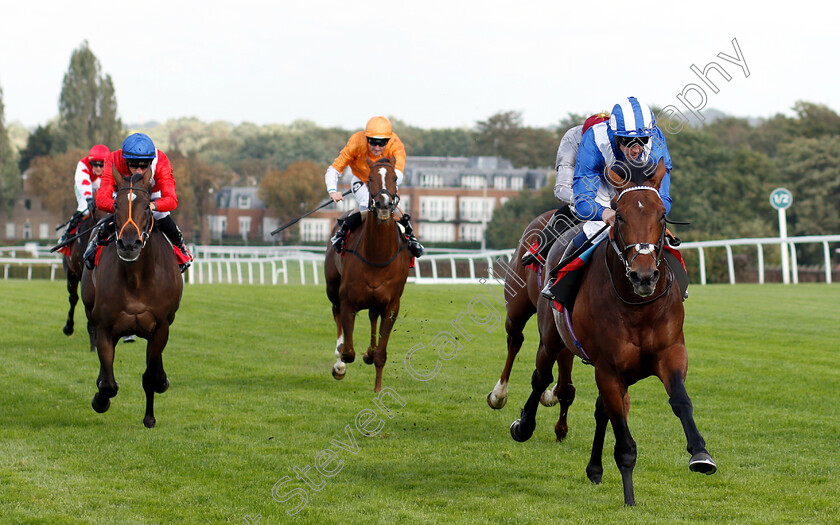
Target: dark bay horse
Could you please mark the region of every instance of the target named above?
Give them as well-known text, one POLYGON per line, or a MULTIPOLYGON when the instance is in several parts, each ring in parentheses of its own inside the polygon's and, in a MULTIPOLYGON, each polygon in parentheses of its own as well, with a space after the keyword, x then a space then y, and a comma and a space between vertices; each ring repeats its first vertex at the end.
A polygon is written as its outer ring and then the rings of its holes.
MULTIPOLYGON (((630 402, 628 392, 629 386, 651 375, 657 376, 665 387, 673 412, 680 419, 687 441, 690 471, 712 474, 717 468, 694 421, 692 404, 684 386, 687 370, 687 354, 683 332, 684 312, 681 293, 674 283, 674 274, 667 263, 661 266, 665 229, 665 211, 658 190, 666 170, 661 161, 650 178, 650 169, 624 165, 622 169, 609 171, 610 181, 619 192, 613 201, 616 212, 616 225, 611 229, 610 242, 599 245, 584 272, 571 317, 572 333, 561 316, 545 299, 538 303, 538 321, 546 344, 541 343, 532 383, 533 390, 522 411, 521 417, 511 425, 511 436, 518 441, 526 441, 533 433, 538 400, 543 390, 552 381, 551 368, 558 352, 566 349, 593 363, 599 394, 595 406, 596 427, 590 460, 585 472, 592 482, 600 483, 602 476, 602 455, 607 422, 611 423, 615 437, 614 457, 622 478, 625 505, 635 505, 632 476, 636 460, 636 447, 627 423, 630 402), (575 344, 573 334, 577 335, 582 351, 575 344)), ((552 249, 549 265, 559 259, 552 249)))
POLYGON ((87 232, 75 239, 67 246, 67 250, 63 252, 62 265, 65 273, 67 289, 69 296, 70 306, 66 322, 62 330, 65 335, 69 336, 74 333, 74 320, 75 308, 79 298, 77 290, 82 277, 82 273, 84 268, 83 259, 83 255, 90 236, 89 230, 94 227, 97 221, 100 217, 90 213, 88 217, 83 219, 77 226, 77 232, 87 232))
MULTIPOLYGON (((545 267, 538 273, 520 264, 522 256, 529 248, 538 232, 544 229, 556 210, 551 210, 543 213, 530 222, 524 231, 511 260, 505 279, 504 290, 506 309, 507 357, 499 380, 487 397, 488 405, 494 409, 500 409, 505 406, 508 394, 508 383, 514 361, 524 342, 524 327, 537 310, 538 301, 543 300, 540 295, 541 287, 544 285, 547 271, 545 267)), ((540 399, 541 403, 546 406, 552 406, 560 402, 561 412, 555 428, 557 439, 562 440, 567 432, 566 420, 568 409, 574 400, 575 390, 572 384, 571 375, 574 355, 562 349, 557 356, 560 377, 555 387, 544 392, 540 399)))
POLYGON ((365 363, 374 364, 376 369, 375 392, 381 391, 382 374, 387 358, 386 348, 391 331, 399 313, 400 301, 409 271, 410 257, 403 235, 393 217, 398 200, 393 159, 381 159, 375 163, 368 159, 370 170, 368 185, 370 196, 370 205, 362 226, 349 233, 345 243, 346 249, 344 258, 328 243, 325 264, 326 287, 337 329, 336 358, 332 373, 336 379, 342 379, 346 372, 346 364, 355 360, 353 337, 355 316, 358 311, 368 309, 371 326, 371 343, 363 357, 365 363), (379 336, 377 343, 377 325, 380 321, 379 336))
POLYGON ((183 280, 171 245, 162 233, 153 229, 154 220, 149 206, 151 170, 147 169, 143 176, 123 177, 116 173, 115 226, 118 240, 104 247, 97 267, 93 270, 84 269, 82 281, 82 296, 88 319, 94 330, 94 338, 100 362, 100 372, 96 383, 98 390, 91 403, 95 411, 102 413, 109 409, 111 398, 117 394, 119 388, 113 373, 115 346, 120 337, 134 334, 147 340, 146 357, 147 367, 141 379, 146 396, 145 426, 152 429, 156 422, 153 409, 154 393, 164 393, 170 385, 162 363, 162 353, 169 337, 169 328, 173 321, 181 299, 183 280))

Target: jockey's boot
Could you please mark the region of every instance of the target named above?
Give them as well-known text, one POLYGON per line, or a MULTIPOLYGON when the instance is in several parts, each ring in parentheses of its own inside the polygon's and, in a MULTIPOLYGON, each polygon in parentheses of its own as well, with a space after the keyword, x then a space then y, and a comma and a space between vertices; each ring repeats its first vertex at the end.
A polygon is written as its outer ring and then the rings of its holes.
POLYGON ((82 213, 77 211, 71 217, 64 232, 59 240, 57 244, 62 244, 66 242, 68 238, 72 235, 71 233, 77 227, 84 217, 82 213))
POLYGON ((179 267, 182 274, 190 267, 193 260, 193 257, 186 246, 181 231, 170 214, 157 220, 158 227, 167 237, 170 241, 188 260, 183 262, 179 262, 179 267))
POLYGON ((362 216, 360 212, 354 212, 344 218, 338 218, 339 228, 330 240, 337 253, 342 253, 345 248, 345 244, 348 234, 362 224, 362 216))
POLYGON ((114 234, 114 222, 109 222, 98 227, 95 235, 91 234, 89 242, 83 257, 85 265, 88 269, 93 270, 95 266, 95 258, 98 247, 107 245, 112 234, 114 234))
POLYGON ((521 260, 522 266, 527 266, 534 263, 544 264, 551 248, 560 235, 572 226, 580 222, 571 210, 570 206, 567 204, 557 210, 551 217, 546 225, 540 232, 537 239, 537 249, 536 253, 532 253, 529 249, 523 256, 521 260))
POLYGON ((410 223, 410 216, 407 214, 403 214, 399 221, 402 226, 403 226, 409 252, 416 258, 421 257, 424 253, 424 248, 413 233, 413 229, 410 223))

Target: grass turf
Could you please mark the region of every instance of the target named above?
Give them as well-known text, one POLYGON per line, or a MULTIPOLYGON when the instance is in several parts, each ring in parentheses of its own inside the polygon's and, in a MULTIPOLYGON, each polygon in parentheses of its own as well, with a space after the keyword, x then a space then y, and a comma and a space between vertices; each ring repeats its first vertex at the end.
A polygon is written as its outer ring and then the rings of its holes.
POLYGON ((570 434, 562 444, 554 442, 553 427, 558 410, 540 407, 535 435, 527 444, 514 443, 507 432, 528 394, 537 337, 535 319, 529 324, 524 348, 514 368, 508 405, 499 411, 490 410, 484 398, 497 380, 505 356, 504 309, 483 286, 407 286, 382 382, 406 403, 402 408, 392 397, 381 398, 393 417, 373 401, 374 369, 360 362, 369 331, 366 312, 357 318, 357 359, 342 382, 331 378, 335 332, 323 286, 188 285, 163 358, 172 387, 156 399, 157 429, 143 428, 144 398, 141 382, 145 341, 118 345, 114 370, 121 387, 107 414, 97 414, 89 407, 99 366, 95 353, 88 353, 83 310, 76 312, 77 333, 68 338, 61 333, 67 303, 63 283, 4 281, 0 285, 0 349, 6 372, 0 382, 0 523, 244 523, 314 523, 584 523, 838 523, 840 513, 837 450, 840 380, 838 305, 840 289, 837 285, 692 286, 685 323, 690 362, 687 388, 695 407, 695 419, 720 469, 713 477, 688 472, 684 435, 660 382, 650 377, 631 388, 630 428, 640 451, 634 477, 637 507, 623 507, 620 476, 612 459, 613 434, 607 432, 602 485, 592 485, 585 476, 594 425, 592 414, 596 394, 592 369, 576 362, 573 376, 578 392, 569 415, 570 434), (463 312, 461 349, 448 361, 437 358, 435 337, 463 312), (356 428, 357 419, 372 415, 369 426, 382 425, 375 436, 363 437, 356 428), (439 360, 439 373, 425 382, 414 377, 432 371, 439 360), (413 376, 403 358, 411 350, 413 376), (294 517, 286 512, 301 505, 294 517))

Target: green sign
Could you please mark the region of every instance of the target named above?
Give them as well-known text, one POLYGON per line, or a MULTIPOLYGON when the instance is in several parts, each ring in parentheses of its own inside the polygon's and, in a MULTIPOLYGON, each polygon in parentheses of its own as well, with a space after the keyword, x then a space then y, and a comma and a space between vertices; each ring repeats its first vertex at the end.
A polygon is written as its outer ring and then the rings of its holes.
POLYGON ((791 192, 785 188, 775 188, 770 195, 770 203, 772 207, 778 210, 784 210, 791 206, 793 199, 791 192))

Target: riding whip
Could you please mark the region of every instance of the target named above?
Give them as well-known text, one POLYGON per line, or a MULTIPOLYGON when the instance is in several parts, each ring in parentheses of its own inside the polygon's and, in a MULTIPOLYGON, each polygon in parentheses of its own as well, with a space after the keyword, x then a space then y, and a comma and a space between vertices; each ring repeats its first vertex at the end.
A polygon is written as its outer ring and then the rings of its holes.
MULTIPOLYGON (((333 203, 332 199, 326 201, 314 209, 291 221, 284 225, 279 227, 271 232, 271 235, 274 235, 295 224, 302 219, 323 208, 333 203)), ((342 196, 346 196, 353 191, 349 189, 342 193, 342 196)))
POLYGON ((67 239, 63 242, 56 245, 50 249, 50 253, 53 253, 63 247, 68 245, 80 237, 91 231, 97 227, 103 224, 108 220, 112 219, 115 214, 111 213, 101 219, 98 223, 84 231, 78 233, 67 239))

